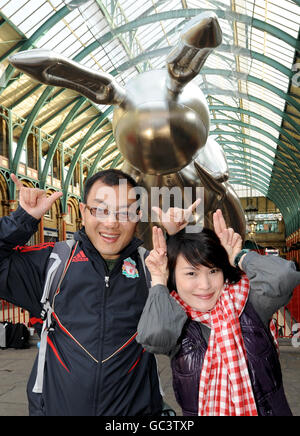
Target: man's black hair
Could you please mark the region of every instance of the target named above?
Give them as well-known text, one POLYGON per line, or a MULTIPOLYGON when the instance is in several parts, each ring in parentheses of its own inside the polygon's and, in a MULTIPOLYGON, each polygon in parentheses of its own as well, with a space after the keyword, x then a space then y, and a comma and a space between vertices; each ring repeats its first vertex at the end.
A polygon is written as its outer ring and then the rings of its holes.
POLYGON ((84 190, 83 203, 87 204, 87 198, 90 191, 95 182, 100 181, 109 186, 115 186, 119 185, 120 180, 126 179, 128 184, 133 188, 136 188, 138 185, 134 179, 129 175, 125 173, 120 170, 114 169, 109 169, 98 172, 88 179, 87 180, 84 186, 84 190))

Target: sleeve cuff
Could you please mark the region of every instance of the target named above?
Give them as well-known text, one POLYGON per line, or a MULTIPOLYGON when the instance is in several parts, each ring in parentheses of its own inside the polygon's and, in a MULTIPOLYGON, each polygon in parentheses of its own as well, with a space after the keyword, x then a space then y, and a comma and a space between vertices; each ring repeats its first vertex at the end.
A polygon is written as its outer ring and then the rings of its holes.
POLYGON ((11 215, 15 221, 16 223, 24 225, 29 225, 33 227, 37 227, 40 221, 41 220, 38 220, 29 214, 20 206, 18 206, 17 210, 12 213, 11 215))

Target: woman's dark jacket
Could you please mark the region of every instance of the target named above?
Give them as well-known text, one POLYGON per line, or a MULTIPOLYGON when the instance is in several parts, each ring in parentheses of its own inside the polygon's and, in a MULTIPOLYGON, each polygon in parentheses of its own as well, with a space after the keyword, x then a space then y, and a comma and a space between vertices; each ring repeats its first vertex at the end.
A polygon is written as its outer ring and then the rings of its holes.
MULTIPOLYGON (((250 280, 250 289, 248 301, 240 318, 241 329, 246 349, 249 373, 259 415, 267 416, 290 416, 291 412, 284 394, 281 371, 277 350, 269 330, 269 323, 274 313, 282 306, 286 305, 291 298, 293 290, 300 282, 300 273, 296 272, 293 263, 274 256, 261 256, 254 252, 249 252, 243 260, 243 269, 250 280)), ((175 300, 169 295, 169 291, 165 286, 157 285, 152 288, 138 327, 137 341, 149 351, 170 356, 173 375, 173 384, 176 398, 183 411, 183 415, 198 415, 198 408, 199 380, 210 334, 210 329, 197 321, 191 321, 175 300)))
MULTIPOLYGON (((291 411, 287 402, 283 389, 281 369, 278 357, 278 353, 273 339, 254 310, 250 302, 247 302, 246 306, 240 318, 240 323, 246 351, 249 374, 258 411, 259 416, 291 416, 291 411)), ((181 339, 181 346, 179 351, 172 360, 173 384, 176 398, 182 409, 184 415, 198 416, 198 400, 200 375, 202 368, 207 347, 207 343, 203 336, 199 322, 187 320, 181 339)))

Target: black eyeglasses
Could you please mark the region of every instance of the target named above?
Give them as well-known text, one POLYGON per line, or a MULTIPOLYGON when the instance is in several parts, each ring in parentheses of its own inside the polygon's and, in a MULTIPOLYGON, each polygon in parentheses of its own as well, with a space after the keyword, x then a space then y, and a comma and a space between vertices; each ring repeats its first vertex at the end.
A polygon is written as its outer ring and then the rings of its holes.
POLYGON ((91 207, 87 205, 86 206, 86 207, 90 212, 93 217, 100 221, 106 221, 111 214, 113 214, 117 222, 126 222, 130 221, 137 222, 138 220, 138 210, 135 212, 130 211, 126 210, 122 211, 111 211, 107 208, 97 207, 91 207))

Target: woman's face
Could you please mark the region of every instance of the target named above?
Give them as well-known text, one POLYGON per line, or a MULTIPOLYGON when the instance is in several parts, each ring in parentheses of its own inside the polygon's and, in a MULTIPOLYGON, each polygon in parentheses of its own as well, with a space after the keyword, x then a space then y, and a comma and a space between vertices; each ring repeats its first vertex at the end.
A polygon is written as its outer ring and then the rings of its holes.
POLYGON ((200 264, 197 268, 193 266, 180 254, 177 259, 175 270, 175 278, 177 291, 182 300, 192 308, 201 312, 206 312, 212 310, 220 296, 224 285, 224 279, 223 270, 216 268, 209 268, 200 264))

